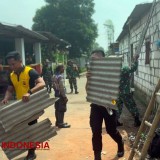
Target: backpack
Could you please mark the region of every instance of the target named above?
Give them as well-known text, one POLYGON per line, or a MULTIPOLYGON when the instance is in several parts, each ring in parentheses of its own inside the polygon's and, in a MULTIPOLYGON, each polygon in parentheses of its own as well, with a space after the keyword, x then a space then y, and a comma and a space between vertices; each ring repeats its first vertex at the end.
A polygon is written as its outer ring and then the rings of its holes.
POLYGON ((155 136, 154 136, 152 141, 149 147, 148 152, 149 156, 152 158, 160 158, 160 129, 159 127, 156 131, 155 136))

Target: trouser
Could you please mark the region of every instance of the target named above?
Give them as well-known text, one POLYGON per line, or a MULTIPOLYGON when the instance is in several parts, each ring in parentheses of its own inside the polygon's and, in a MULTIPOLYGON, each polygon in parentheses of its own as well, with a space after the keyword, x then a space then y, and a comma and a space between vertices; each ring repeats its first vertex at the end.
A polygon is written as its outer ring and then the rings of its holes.
POLYGON ((44 77, 45 84, 48 92, 51 92, 52 85, 52 81, 51 78, 46 77, 48 78, 44 77))
POLYGON ((64 112, 60 112, 56 110, 55 110, 56 124, 56 125, 60 125, 64 123, 64 112))
MULTIPOLYGON (((34 155, 36 148, 35 146, 34 148, 32 148, 28 150, 28 154, 34 155)), ((32 125, 37 123, 37 119, 35 120, 34 120, 28 123, 28 125, 32 125)))
POLYGON ((77 90, 77 82, 76 78, 70 78, 69 81, 71 91, 73 91, 73 86, 76 92, 77 90))
POLYGON ((118 108, 117 115, 119 119, 122 112, 123 106, 123 103, 134 118, 137 117, 139 117, 139 112, 134 99, 132 94, 130 93, 128 94, 126 94, 120 95, 117 101, 117 106, 118 108))
POLYGON ((64 102, 62 97, 58 97, 61 98, 55 102, 55 113, 56 121, 56 125, 63 124, 64 122, 64 113, 66 112, 67 108, 66 104, 64 102))
POLYGON ((122 137, 119 132, 116 128, 117 124, 116 117, 116 111, 113 110, 113 114, 111 115, 109 115, 105 107, 99 106, 95 104, 91 104, 90 120, 90 124, 92 131, 92 144, 94 152, 101 152, 102 150, 102 126, 103 120, 104 120, 107 133, 111 136, 111 137, 117 144, 121 144, 122 142, 122 137))

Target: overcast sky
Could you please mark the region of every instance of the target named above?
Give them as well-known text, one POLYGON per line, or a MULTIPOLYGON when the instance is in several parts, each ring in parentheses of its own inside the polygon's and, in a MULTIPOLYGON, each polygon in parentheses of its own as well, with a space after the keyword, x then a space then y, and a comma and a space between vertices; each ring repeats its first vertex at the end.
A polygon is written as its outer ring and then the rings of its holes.
MULTIPOLYGON (((135 6, 140 3, 152 2, 152 0, 94 0, 95 4, 95 13, 93 17, 95 21, 98 25, 98 30, 99 36, 96 41, 105 49, 107 48, 107 35, 105 29, 104 24, 106 20, 111 19, 113 23, 115 28, 115 32, 114 39, 116 40, 122 30, 122 28, 129 15, 130 15, 135 6)), ((34 17, 36 10, 40 8, 45 5, 45 4, 44 0, 0 0, 0 22, 11 24, 21 25, 27 28, 31 29, 32 23, 33 25, 32 18, 34 17)))

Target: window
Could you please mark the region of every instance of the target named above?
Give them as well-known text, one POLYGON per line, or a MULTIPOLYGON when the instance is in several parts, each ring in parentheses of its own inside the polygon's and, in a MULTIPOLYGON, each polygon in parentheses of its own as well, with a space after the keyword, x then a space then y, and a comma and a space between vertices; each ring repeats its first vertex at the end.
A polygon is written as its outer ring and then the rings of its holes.
POLYGON ((150 58, 151 44, 150 39, 146 39, 145 45, 146 53, 145 60, 145 64, 150 64, 150 58))

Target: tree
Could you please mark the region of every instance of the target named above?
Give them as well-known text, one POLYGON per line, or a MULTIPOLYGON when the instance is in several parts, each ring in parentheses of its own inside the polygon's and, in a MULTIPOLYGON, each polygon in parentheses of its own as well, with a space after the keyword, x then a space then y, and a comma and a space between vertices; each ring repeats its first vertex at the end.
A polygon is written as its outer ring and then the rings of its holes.
POLYGON ((100 46, 97 42, 94 42, 92 48, 92 50, 99 49, 104 50, 104 48, 100 46))
POLYGON ((93 43, 95 40, 98 34, 97 33, 97 26, 92 18, 92 16, 94 12, 94 5, 93 0, 44 0, 48 3, 45 6, 38 10, 37 11, 35 16, 33 19, 34 23, 32 27, 33 30, 42 31, 48 31, 54 34, 58 37, 68 41, 71 45, 69 57, 72 58, 76 57, 80 57, 82 53, 90 51, 93 43))

